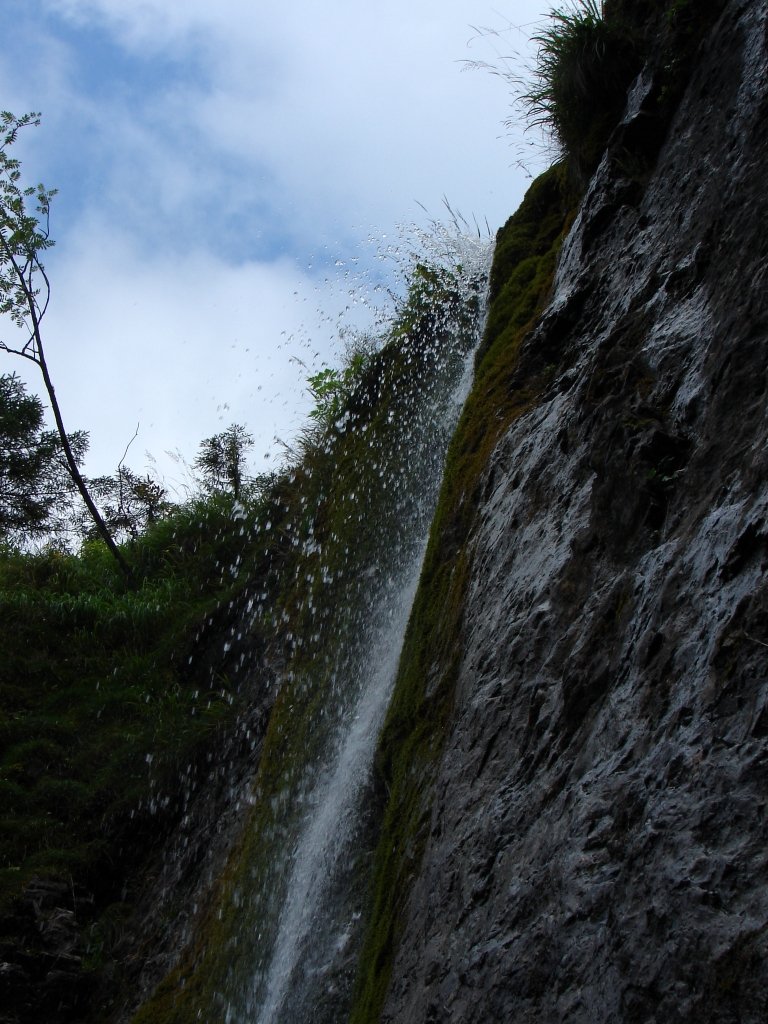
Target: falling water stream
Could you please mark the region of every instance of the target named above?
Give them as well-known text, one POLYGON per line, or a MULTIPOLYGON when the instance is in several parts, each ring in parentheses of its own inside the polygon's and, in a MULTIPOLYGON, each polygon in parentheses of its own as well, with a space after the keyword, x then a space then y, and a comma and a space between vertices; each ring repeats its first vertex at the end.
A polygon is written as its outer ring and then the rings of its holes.
MULTIPOLYGON (((440 351, 430 360, 432 379, 403 424, 399 458, 407 461, 408 472, 390 468, 382 486, 392 493, 400 520, 393 540, 382 528, 380 549, 353 589, 359 606, 355 630, 335 629, 322 641, 334 648, 334 682, 330 688, 336 707, 323 706, 325 736, 321 748, 295 777, 286 780, 286 792, 273 800, 280 855, 264 877, 254 878, 251 910, 242 919, 257 935, 246 938, 253 946, 251 973, 239 971, 232 990, 224 994, 226 1024, 297 1024, 338 1021, 348 1003, 361 933, 363 906, 360 879, 366 868, 365 810, 376 743, 389 702, 440 485, 446 449, 471 383, 474 348, 482 332, 485 302, 478 303, 478 287, 484 290, 490 258, 490 244, 454 239, 446 260, 454 274, 460 270, 464 301, 473 301, 473 322, 469 333, 464 320, 463 337, 440 341, 440 351), (285 824, 280 821, 282 804, 293 809, 285 812, 285 824)), ((363 510, 360 516, 367 530, 377 532, 373 511, 363 510)))
MULTIPOLYGON (((393 596, 381 632, 372 646, 370 674, 346 731, 338 739, 338 749, 331 770, 319 780, 313 802, 314 808, 298 844, 289 885, 289 895, 281 915, 278 934, 267 979, 264 1002, 256 1020, 261 1024, 282 1019, 279 1012, 286 1000, 286 993, 300 959, 306 963, 312 952, 305 947, 322 936, 324 903, 333 880, 333 871, 354 832, 354 817, 370 764, 375 743, 391 690, 409 612, 415 593, 421 561, 419 557, 410 576, 393 596)), ((342 952, 349 933, 345 930, 333 937, 324 963, 313 965, 313 973, 318 974, 330 967, 334 952, 342 952)))

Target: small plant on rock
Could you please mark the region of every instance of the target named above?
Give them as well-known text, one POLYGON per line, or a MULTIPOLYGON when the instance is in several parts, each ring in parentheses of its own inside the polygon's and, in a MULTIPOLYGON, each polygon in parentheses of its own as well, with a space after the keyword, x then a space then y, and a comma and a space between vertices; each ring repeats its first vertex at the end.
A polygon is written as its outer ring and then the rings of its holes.
POLYGON ((583 180, 593 171, 598 162, 611 131, 618 121, 625 103, 627 88, 639 69, 640 57, 632 35, 616 19, 604 17, 603 5, 596 0, 575 0, 570 5, 553 9, 549 25, 533 38, 539 45, 532 86, 522 97, 531 126, 543 126, 549 129, 558 147, 568 159, 572 170, 583 180))

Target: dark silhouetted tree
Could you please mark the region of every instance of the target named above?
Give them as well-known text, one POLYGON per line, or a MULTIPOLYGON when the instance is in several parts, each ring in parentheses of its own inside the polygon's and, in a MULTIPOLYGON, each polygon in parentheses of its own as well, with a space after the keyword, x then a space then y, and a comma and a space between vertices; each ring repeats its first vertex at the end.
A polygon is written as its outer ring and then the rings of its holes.
MULTIPOLYGON (((0 537, 9 542, 23 544, 53 537, 60 538, 69 531, 74 488, 57 431, 44 430, 44 409, 39 397, 27 394, 24 384, 16 374, 0 374, 0 537)), ((78 432, 69 436, 70 447, 79 464, 88 448, 87 433, 78 432)))
MULTIPOLYGON (((150 475, 139 476, 128 467, 121 464, 115 475, 88 479, 89 489, 99 506, 103 517, 113 535, 120 540, 135 540, 149 527, 160 520, 172 506, 167 500, 167 489, 150 475)), ((83 536, 93 536, 96 529, 87 516, 80 516, 78 523, 79 530, 83 536)))
POLYGON ((193 467, 199 472, 202 490, 209 494, 229 494, 237 501, 245 496, 252 479, 248 474, 246 468, 246 456, 254 444, 254 439, 244 426, 234 423, 226 430, 202 441, 193 467))

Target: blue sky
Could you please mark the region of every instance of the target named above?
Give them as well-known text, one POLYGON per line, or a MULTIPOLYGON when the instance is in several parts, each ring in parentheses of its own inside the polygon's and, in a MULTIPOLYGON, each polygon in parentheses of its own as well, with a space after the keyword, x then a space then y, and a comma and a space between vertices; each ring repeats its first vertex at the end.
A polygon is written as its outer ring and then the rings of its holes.
POLYGON ((340 358, 339 323, 345 307, 361 323, 349 268, 364 268, 372 279, 389 272, 391 261, 376 261, 376 245, 396 245, 399 225, 426 221, 421 205, 440 217, 443 197, 468 217, 497 228, 519 203, 528 181, 516 160, 523 151, 529 172, 543 166, 542 150, 503 126, 511 108, 505 80, 483 72, 464 73, 464 61, 509 61, 514 68, 530 59, 524 44, 549 4, 519 0, 503 9, 467 0, 394 0, 377 10, 350 0, 274 4, 201 0, 4 0, 0 12, 0 108, 43 113, 43 127, 27 131, 16 148, 30 178, 60 189, 53 206, 52 233, 57 243, 46 262, 53 282, 53 301, 44 325, 50 360, 68 428, 91 430, 90 473, 113 471, 139 423, 128 463, 143 470, 149 452, 170 482, 183 474, 164 452, 177 449, 190 461, 200 440, 238 420, 258 437, 257 468, 275 462, 275 436, 286 439, 300 426, 308 405, 302 384, 311 370, 340 358), (476 32, 478 25, 500 30, 496 37, 476 32))

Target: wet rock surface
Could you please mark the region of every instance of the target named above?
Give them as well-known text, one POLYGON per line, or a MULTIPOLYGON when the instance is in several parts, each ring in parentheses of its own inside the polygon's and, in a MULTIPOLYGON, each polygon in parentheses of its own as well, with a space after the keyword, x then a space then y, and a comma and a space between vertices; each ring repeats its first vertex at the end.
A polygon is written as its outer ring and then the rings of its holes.
POLYGON ((768 11, 766 3, 731 3, 704 49, 674 122, 641 184, 626 177, 619 142, 645 136, 633 128, 651 80, 639 79, 627 116, 593 181, 562 253, 552 306, 525 344, 519 378, 544 361, 557 369, 538 406, 519 419, 494 451, 470 543, 474 568, 464 620, 456 708, 436 787, 429 840, 397 956, 383 1019, 400 1022, 716 1022, 758 1023, 768 1019, 768 473, 768 191, 765 187, 768 126, 768 11))

